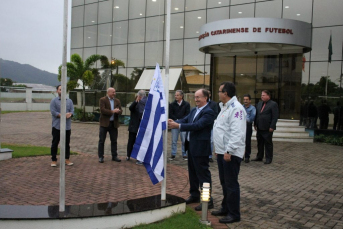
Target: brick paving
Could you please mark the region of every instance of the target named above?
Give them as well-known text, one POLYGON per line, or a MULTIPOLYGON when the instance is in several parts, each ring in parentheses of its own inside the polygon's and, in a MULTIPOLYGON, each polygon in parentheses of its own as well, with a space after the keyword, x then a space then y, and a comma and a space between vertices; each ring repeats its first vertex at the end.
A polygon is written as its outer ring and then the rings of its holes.
MULTIPOLYGON (((220 224, 217 217, 209 216, 214 228, 343 228, 343 147, 323 144, 274 142, 274 161, 270 166, 259 162, 242 163, 239 180, 241 187, 241 209, 242 221, 229 225, 220 224)), ((71 150, 81 153, 76 156, 72 155, 71 160, 76 164, 71 167, 66 167, 66 204, 81 204, 98 202, 117 201, 153 195, 160 193, 160 185, 153 186, 146 174, 144 167, 135 165, 134 160, 118 163, 110 161, 110 142, 108 137, 105 146, 105 164, 97 163, 98 124, 91 124, 72 122, 71 150)), ((50 156, 13 159, 5 161, 0 161, 0 185, 0 204, 19 205, 43 205, 58 204, 59 180, 59 173, 58 168, 50 168, 50 156)), ((6 143, 27 144, 42 146, 50 146, 51 140, 51 118, 48 112, 35 112, 31 113, 13 113, 2 115, 1 132, 1 140, 6 143)), ((179 152, 175 161, 168 162, 167 177, 167 193, 176 195, 184 198, 188 197, 188 183, 187 162, 182 160, 179 152)), ((218 177, 217 163, 211 163, 211 168, 213 183, 213 196, 216 208, 220 207, 222 192, 218 177)), ((119 128, 118 149, 121 160, 125 158, 128 133, 126 125, 119 128)), ((256 141, 253 142, 253 158, 256 153, 256 141)))

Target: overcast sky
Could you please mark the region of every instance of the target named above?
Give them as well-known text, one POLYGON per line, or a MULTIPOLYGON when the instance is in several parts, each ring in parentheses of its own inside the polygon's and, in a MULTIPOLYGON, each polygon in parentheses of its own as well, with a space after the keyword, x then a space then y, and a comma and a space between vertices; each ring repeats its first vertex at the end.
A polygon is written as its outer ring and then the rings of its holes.
MULTIPOLYGON (((34 66, 35 67, 53 73, 58 73, 58 66, 62 63, 63 33, 63 14, 64 0, 0 0, 0 58, 34 66)), ((70 11, 71 0, 69 0, 69 15, 70 11)), ((70 30, 70 21, 68 30, 70 30)), ((68 43, 68 50, 70 48, 68 43)))

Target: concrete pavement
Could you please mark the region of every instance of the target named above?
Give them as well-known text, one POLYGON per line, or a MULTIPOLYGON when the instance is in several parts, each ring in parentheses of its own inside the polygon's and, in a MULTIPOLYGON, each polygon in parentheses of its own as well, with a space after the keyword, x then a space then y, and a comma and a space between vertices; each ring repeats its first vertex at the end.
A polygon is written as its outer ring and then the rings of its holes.
MULTIPOLYGON (((214 228, 343 228, 343 147, 324 144, 310 143, 296 143, 274 142, 274 159, 272 164, 266 165, 260 162, 242 163, 239 179, 241 187, 241 209, 242 221, 229 225, 218 224, 218 217, 210 217, 214 228)), ((119 127, 118 150, 122 163, 110 162, 110 138, 106 139, 105 150, 105 164, 97 163, 98 123, 90 124, 72 122, 71 150, 81 153, 76 156, 72 155, 71 160, 76 164, 71 167, 66 167, 66 204, 80 204, 98 202, 116 201, 160 193, 160 185, 153 186, 146 174, 144 167, 135 165, 134 160, 124 161, 128 136, 127 126, 119 127)), ((50 157, 41 157, 23 158, 0 161, 0 185, 0 204, 21 205, 45 205, 58 203, 58 189, 59 173, 58 169, 50 167, 50 157)), ((7 143, 26 144, 50 147, 51 141, 51 118, 49 112, 33 112, 31 113, 13 113, 2 115, 1 132, 1 141, 7 143)), ((167 192, 184 198, 188 197, 188 183, 187 162, 182 160, 179 149, 176 159, 168 162, 167 177, 167 192)), ((216 161, 211 166, 213 185, 213 196, 215 203, 215 208, 220 208, 222 197, 222 191, 218 176, 216 161)), ((252 141, 252 159, 256 153, 256 141, 252 141)), ((171 135, 169 132, 169 143, 171 135)), ((171 152, 169 147, 168 154, 171 152)))

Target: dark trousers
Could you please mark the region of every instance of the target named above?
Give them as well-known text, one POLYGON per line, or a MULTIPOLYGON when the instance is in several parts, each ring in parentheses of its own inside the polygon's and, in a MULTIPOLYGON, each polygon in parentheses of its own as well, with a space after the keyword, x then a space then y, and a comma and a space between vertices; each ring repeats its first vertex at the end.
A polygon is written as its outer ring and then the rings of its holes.
MULTIPOLYGON (((196 198, 200 198, 200 193, 199 188, 201 188, 202 187, 204 182, 209 183, 212 190, 211 174, 209 168, 209 156, 199 156, 201 157, 194 156, 191 154, 193 153, 188 150, 188 145, 189 143, 186 139, 185 145, 186 151, 187 149, 189 153, 188 156, 188 170, 189 174, 190 190, 190 194, 191 196, 196 198)), ((212 198, 211 196, 211 200, 212 202, 212 198)))
POLYGON ((338 125, 338 131, 339 129, 338 121, 339 119, 337 116, 335 117, 334 118, 333 130, 336 130, 337 128, 338 125))
POLYGON ((245 158, 248 158, 249 160, 251 153, 251 137, 253 132, 252 127, 252 123, 247 123, 246 130, 246 141, 245 154, 245 158))
POLYGON ((112 158, 117 157, 117 145, 118 129, 114 127, 114 126, 113 122, 110 122, 110 124, 108 127, 104 127, 100 126, 99 133, 98 153, 99 158, 105 157, 104 156, 104 145, 106 138, 107 132, 109 132, 111 143, 111 150, 112 158))
POLYGON ((328 117, 323 117, 325 118, 320 118, 320 129, 328 129, 328 125, 329 119, 328 117))
POLYGON ((257 130, 257 136, 256 134, 257 139, 258 149, 257 158, 262 159, 263 159, 264 155, 264 150, 265 152, 265 156, 267 161, 272 161, 273 157, 273 144, 272 140, 273 132, 269 132, 268 130, 257 130))
POLYGON ((240 219, 240 188, 238 180, 239 170, 240 172, 240 166, 242 159, 236 156, 231 155, 231 161, 227 163, 224 159, 224 155, 218 153, 217 160, 219 173, 219 177, 223 192, 224 197, 221 204, 223 212, 227 212, 229 215, 235 219, 240 219))
MULTIPOLYGON (((57 157, 56 159, 58 149, 58 145, 60 141, 60 130, 57 129, 53 127, 52 130, 52 136, 53 136, 51 148, 51 157, 52 161, 57 161, 57 157)), ((70 142, 71 130, 66 130, 66 134, 65 149, 65 159, 69 159, 70 155, 70 142)))
POLYGON ((127 157, 131 157, 131 155, 136 138, 137 134, 138 133, 130 132, 129 133, 129 137, 127 147, 127 157))

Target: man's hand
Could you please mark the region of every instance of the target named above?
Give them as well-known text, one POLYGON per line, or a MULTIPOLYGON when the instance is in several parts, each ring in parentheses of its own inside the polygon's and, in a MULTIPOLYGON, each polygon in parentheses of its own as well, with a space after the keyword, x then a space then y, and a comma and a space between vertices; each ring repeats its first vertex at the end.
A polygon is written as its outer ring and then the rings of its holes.
POLYGON ((67 119, 71 118, 72 114, 73 113, 66 113, 66 117, 67 119))
POLYGON ((114 108, 116 109, 112 110, 112 113, 120 113, 120 109, 118 108, 114 108))
POLYGON ((227 153, 224 153, 224 159, 226 162, 230 162, 231 160, 231 154, 227 153))
POLYGON ((171 129, 178 129, 179 128, 179 124, 175 122, 171 119, 168 119, 168 128, 171 129))
POLYGON ((274 130, 275 129, 269 128, 269 132, 273 132, 274 130))

